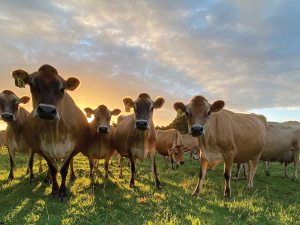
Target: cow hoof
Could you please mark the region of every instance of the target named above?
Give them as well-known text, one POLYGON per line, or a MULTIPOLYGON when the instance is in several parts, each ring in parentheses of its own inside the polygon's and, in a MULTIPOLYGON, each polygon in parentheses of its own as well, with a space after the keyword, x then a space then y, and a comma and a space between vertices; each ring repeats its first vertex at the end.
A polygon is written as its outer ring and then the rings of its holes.
POLYGON ((289 176, 282 176, 282 179, 284 179, 288 177, 289 176))
POLYGON ((44 183, 49 184, 51 183, 51 179, 47 178, 45 178, 44 183))
POLYGON ((237 181, 240 179, 238 177, 234 177, 232 180, 237 181))
POLYGON ((43 173, 43 169, 41 167, 39 170, 39 173, 43 173))
POLYGON ((234 199, 234 197, 230 197, 224 196, 224 199, 228 201, 233 201, 234 199))
POLYGON ((119 175, 119 179, 123 179, 123 175, 119 175))
POLYGON ((30 173, 29 168, 28 168, 26 172, 26 176, 27 175, 30 173))
POLYGON ((247 177, 243 177, 242 180, 247 180, 247 177))
POLYGON ((76 180, 76 176, 74 174, 70 176, 70 180, 76 180))
POLYGON ((164 188, 159 184, 157 187, 158 190, 162 190, 164 188))
POLYGON ((199 195, 199 193, 195 192, 192 194, 192 197, 198 197, 199 195))
POLYGON ((35 179, 34 178, 30 178, 30 183, 34 183, 35 181, 35 179))
POLYGON ((58 199, 60 202, 64 202, 68 201, 68 198, 66 194, 61 193, 61 194, 58 195, 58 199))
POLYGON ((135 187, 133 183, 130 183, 129 188, 134 188, 135 187))
POLYGON ((248 190, 252 190, 254 188, 252 186, 248 186, 247 188, 248 190))
POLYGON ((270 176, 270 172, 265 172, 266 176, 270 176))
POLYGON ((8 181, 10 181, 14 180, 14 176, 9 176, 8 179, 8 181))
POLYGON ((108 179, 108 175, 107 175, 103 178, 108 179))
POLYGON ((57 192, 52 192, 50 195, 50 197, 54 199, 55 198, 59 195, 58 194, 57 192))
POLYGON ((293 177, 292 180, 292 181, 296 181, 297 178, 293 177))

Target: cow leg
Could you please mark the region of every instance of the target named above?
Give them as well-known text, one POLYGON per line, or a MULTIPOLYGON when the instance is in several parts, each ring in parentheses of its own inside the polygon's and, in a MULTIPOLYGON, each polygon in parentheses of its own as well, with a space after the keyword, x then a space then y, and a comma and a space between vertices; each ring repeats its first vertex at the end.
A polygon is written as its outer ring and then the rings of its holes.
POLYGON ((193 150, 190 150, 190 162, 192 162, 192 158, 193 150))
POLYGON ((122 179, 123 178, 122 171, 124 158, 119 154, 119 160, 120 170, 119 175, 119 179, 122 179))
POLYGON ((247 163, 243 163, 244 172, 244 176, 243 179, 246 180, 248 175, 247 172, 247 163))
POLYGON ((127 162, 127 167, 130 167, 130 164, 131 162, 129 158, 127 162))
POLYGON ((297 169, 299 161, 299 149, 294 149, 293 154, 294 171, 294 172, 292 180, 295 181, 296 181, 297 177, 297 169))
POLYGON ((134 160, 135 164, 135 176, 138 176, 137 167, 137 159, 134 160))
POLYGON ((206 174, 208 163, 202 156, 201 154, 200 159, 200 169, 198 182, 194 192, 194 193, 191 195, 195 197, 199 195, 201 191, 202 187, 203 180, 206 174))
POLYGON ((165 156, 162 156, 164 160, 166 168, 168 168, 167 161, 165 156))
POLYGON ((29 177, 30 181, 30 182, 34 182, 35 181, 33 172, 33 168, 34 154, 30 148, 28 156, 28 160, 27 164, 28 162, 28 167, 30 175, 29 177))
POLYGON ((152 147, 152 150, 150 152, 150 161, 151 169, 154 175, 155 179, 155 184, 157 189, 162 189, 162 187, 159 180, 157 175, 157 171, 155 159, 155 148, 153 149, 152 147))
POLYGON ((254 159, 252 161, 251 166, 251 170, 248 175, 249 178, 248 189, 249 190, 253 188, 253 179, 257 169, 257 165, 259 161, 260 157, 260 155, 258 156, 254 159))
POLYGON ((89 159, 90 173, 89 178, 93 179, 93 174, 94 162, 93 157, 91 152, 89 151, 88 159, 89 159))
POLYGON ((174 170, 173 163, 173 158, 174 157, 170 156, 171 165, 171 169, 174 170))
POLYGON ((62 178, 61 184, 58 195, 59 200, 63 201, 67 200, 67 191, 65 183, 68 172, 69 165, 73 159, 73 154, 71 154, 65 158, 62 164, 60 169, 60 173, 62 178))
POLYGON ((44 181, 44 183, 51 183, 52 177, 51 173, 49 168, 48 167, 47 174, 47 175, 44 181))
POLYGON ((266 175, 266 176, 270 176, 270 172, 268 171, 267 164, 268 166, 267 161, 263 161, 264 165, 264 171, 266 175))
POLYGON ((122 160, 122 164, 124 159, 119 153, 118 155, 118 167, 121 167, 121 158, 122 160))
POLYGON ((111 156, 110 161, 110 165, 113 165, 113 156, 111 156))
POLYGON ((14 148, 9 147, 8 151, 10 156, 10 166, 11 168, 10 173, 8 178, 9 180, 13 180, 14 178, 14 169, 16 161, 15 156, 14 148))
POLYGON ((284 164, 285 168, 284 166, 284 174, 282 178, 283 179, 287 178, 288 177, 287 172, 287 168, 288 164, 286 161, 284 164))
POLYGON ((55 161, 50 158, 44 156, 44 157, 48 164, 50 173, 51 173, 52 179, 53 180, 52 191, 50 195, 50 196, 54 198, 55 197, 57 196, 59 191, 59 187, 57 179, 57 175, 58 169, 56 164, 55 161))
POLYGON ((104 164, 105 176, 105 178, 108 178, 108 168, 110 157, 109 156, 107 153, 108 156, 106 156, 104 164))
MULTIPOLYGON (((225 185, 224 197, 229 199, 231 198, 231 194, 230 181, 232 169, 233 163, 233 157, 227 157, 229 158, 225 159, 224 167, 224 171, 225 185)), ((240 164, 240 168, 241 166, 243 164, 240 164)))
POLYGON ((29 158, 29 153, 26 154, 27 162, 27 166, 26 175, 30 174, 30 170, 28 166, 29 158))
POLYGON ((70 174, 70 178, 71 180, 75 180, 76 178, 75 172, 74 169, 74 158, 72 158, 70 162, 70 167, 71 171, 70 174))
POLYGON ((42 173, 43 172, 42 161, 42 156, 40 155, 38 155, 39 159, 39 173, 42 173))
POLYGON ((134 188, 134 179, 135 169, 135 165, 133 157, 130 152, 129 157, 130 157, 131 171, 131 178, 129 186, 130 188, 134 188))
POLYGON ((237 166, 237 171, 235 177, 232 179, 236 181, 239 180, 239 176, 241 168, 241 167, 243 164, 242 163, 238 163, 237 166))

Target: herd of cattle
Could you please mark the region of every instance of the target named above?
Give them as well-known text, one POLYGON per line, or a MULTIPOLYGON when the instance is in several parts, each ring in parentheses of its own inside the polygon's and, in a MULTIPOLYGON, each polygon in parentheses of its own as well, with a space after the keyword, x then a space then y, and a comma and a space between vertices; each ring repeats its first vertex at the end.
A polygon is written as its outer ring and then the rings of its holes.
POLYGON ((128 96, 122 100, 128 113, 132 108, 134 113, 128 116, 118 116, 118 123, 116 128, 110 125, 112 116, 117 116, 121 113, 120 109, 109 110, 104 104, 95 109, 85 108, 86 116, 76 105, 74 101, 66 91, 73 91, 79 87, 80 82, 76 77, 71 77, 66 80, 61 77, 55 68, 49 65, 42 65, 38 71, 29 74, 24 70, 19 69, 12 72, 16 87, 23 88, 29 84, 32 98, 33 111, 29 112, 18 105, 30 102, 30 97, 24 96, 20 98, 11 91, 5 90, 0 95, 0 108, 2 120, 7 123, 6 133, 0 132, 0 140, 1 148, 4 141, 9 151, 11 168, 9 178, 14 180, 15 152, 27 154, 30 181, 34 181, 33 166, 33 159, 36 152, 40 157, 40 172, 44 171, 41 162, 42 157, 46 160, 49 167, 46 180, 53 181, 51 196, 64 200, 68 197, 65 183, 69 165, 71 169, 71 179, 76 179, 73 164, 73 158, 80 152, 89 159, 90 177, 93 178, 93 169, 98 163, 99 159, 104 159, 105 177, 108 177, 108 167, 110 158, 117 152, 119 156, 120 172, 119 177, 122 178, 122 168, 124 158, 129 158, 131 171, 130 187, 134 187, 134 177, 137 171, 136 159, 144 160, 149 156, 152 171, 155 177, 155 184, 158 189, 162 188, 157 173, 155 159, 156 152, 163 156, 167 167, 167 155, 173 167, 173 161, 178 165, 184 164, 183 153, 190 150, 190 158, 200 159, 199 181, 193 194, 195 196, 200 193, 208 165, 213 168, 220 162, 224 160, 225 197, 231 198, 230 181, 233 163, 238 163, 238 173, 234 179, 238 179, 239 170, 244 166, 249 171, 246 176, 248 189, 253 188, 253 180, 259 160, 272 162, 277 161, 285 164, 284 178, 287 176, 286 167, 289 163, 294 162, 294 169, 293 180, 297 179, 297 167, 299 159, 300 129, 300 123, 292 121, 282 123, 268 122, 263 115, 236 113, 223 109, 225 102, 217 99, 212 105, 202 96, 195 96, 187 105, 181 102, 176 102, 173 107, 176 111, 180 110, 184 113, 188 123, 189 134, 181 135, 177 130, 155 131, 153 120, 154 109, 160 109, 164 104, 165 100, 160 96, 153 101, 147 93, 141 93, 135 101, 128 96), (56 161, 63 159, 60 169, 62 180, 59 186, 57 179, 58 168, 56 161), (86 120, 93 115, 95 119, 90 123, 86 120))

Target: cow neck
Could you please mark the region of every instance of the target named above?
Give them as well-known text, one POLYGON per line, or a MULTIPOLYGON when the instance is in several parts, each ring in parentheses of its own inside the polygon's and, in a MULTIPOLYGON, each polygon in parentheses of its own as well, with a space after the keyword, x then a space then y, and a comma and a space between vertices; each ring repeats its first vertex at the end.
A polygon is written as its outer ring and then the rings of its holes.
POLYGON ((26 110, 22 108, 23 109, 19 108, 18 111, 18 113, 16 115, 16 121, 15 121, 8 123, 7 124, 7 130, 13 131, 12 132, 17 142, 18 144, 20 140, 21 131, 23 124, 24 121, 22 121, 22 109, 26 111, 27 112, 26 110))

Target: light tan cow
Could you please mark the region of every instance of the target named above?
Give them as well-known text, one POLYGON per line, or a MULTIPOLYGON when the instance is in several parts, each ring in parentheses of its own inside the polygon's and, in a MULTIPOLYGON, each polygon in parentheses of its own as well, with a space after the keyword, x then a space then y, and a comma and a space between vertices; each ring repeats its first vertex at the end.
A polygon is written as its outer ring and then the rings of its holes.
MULTIPOLYGON (((24 136, 22 135, 23 125, 29 115, 28 111, 22 107, 19 106, 19 104, 27 104, 30 100, 30 98, 26 96, 20 98, 11 91, 5 89, 0 95, 0 107, 1 117, 3 121, 7 123, 7 126, 5 134, 5 142, 7 146, 10 158, 10 164, 11 170, 8 179, 13 181, 14 177, 14 168, 16 163, 15 152, 26 154, 28 162, 28 167, 27 174, 30 174, 29 178, 31 183, 34 181, 33 166, 34 153, 25 140, 24 136)), ((41 160, 40 156, 40 165, 39 172, 43 172, 41 160)))
POLYGON ((171 160, 172 170, 174 169, 173 164, 173 160, 177 164, 177 168, 179 168, 179 164, 180 165, 184 164, 183 153, 188 150, 190 150, 186 147, 184 147, 184 143, 182 138, 180 134, 177 130, 173 129, 169 130, 158 130, 156 133, 156 149, 159 154, 162 155, 165 162, 166 168, 167 166, 166 156, 169 156, 170 160, 171 160))
MULTIPOLYGON (((32 95, 33 107, 33 111, 29 116, 24 124, 23 134, 27 142, 34 152, 43 156, 47 162, 53 179, 53 183, 51 195, 53 197, 57 196, 62 201, 67 199, 67 191, 65 183, 69 165, 75 155, 82 151, 86 151, 87 142, 89 139, 89 127, 88 122, 84 114, 76 105, 71 97, 65 90, 73 91, 79 87, 80 83, 79 79, 72 77, 65 80, 60 76, 55 68, 49 65, 42 65, 37 72, 29 74, 24 70, 19 69, 11 72, 17 86, 22 87, 28 84, 32 95), (60 187, 57 181, 57 175, 58 169, 55 160, 60 160, 63 159, 60 169, 62 178, 60 187)), ((74 172, 71 166, 71 176, 74 177, 74 172)))
POLYGON ((4 153, 4 148, 3 148, 5 145, 5 131, 0 131, 0 153, 4 153))
MULTIPOLYGON (((297 180, 297 170, 299 159, 300 137, 300 124, 295 121, 291 121, 282 123, 274 122, 268 122, 269 126, 269 129, 267 137, 267 141, 265 147, 263 151, 260 159, 263 161, 273 162, 277 161, 278 162, 285 163, 285 170, 283 178, 287 177, 286 168, 289 163, 294 163, 294 169, 293 180, 297 180)), ((265 165, 265 171, 266 175, 270 175, 269 174, 266 168, 266 162, 265 165)))
POLYGON ((182 134, 181 136, 183 140, 184 144, 184 146, 188 147, 190 152, 190 163, 192 158, 192 157, 197 160, 199 159, 200 155, 200 150, 198 142, 196 138, 189 134, 182 134))
POLYGON ((201 156, 200 158, 201 164, 198 184, 192 196, 197 196, 200 192, 202 187, 202 183, 205 176, 208 163, 211 167, 215 167, 219 162, 224 161, 225 163, 224 168, 225 188, 224 197, 231 198, 230 181, 233 163, 242 163, 252 161, 247 182, 248 184, 248 189, 253 188, 253 177, 254 177, 259 159, 266 141, 267 131, 268 126, 265 117, 261 115, 236 113, 223 109, 225 102, 220 100, 216 101, 211 105, 203 96, 195 96, 189 104, 185 105, 181 102, 174 103, 174 108, 176 111, 180 109, 185 113, 188 123, 190 134, 198 138, 201 151, 201 156))
POLYGON ((119 115, 122 110, 116 109, 110 111, 105 105, 101 105, 96 109, 94 110, 90 108, 85 108, 84 110, 88 116, 93 114, 95 118, 90 124, 90 133, 91 137, 90 138, 89 145, 88 154, 84 155, 89 158, 90 168, 90 176, 92 179, 93 175, 94 159, 105 159, 104 167, 105 171, 105 178, 109 177, 108 176, 108 168, 109 160, 113 155, 117 153, 113 146, 112 139, 113 134, 116 128, 110 125, 111 117, 119 115))
POLYGON ((123 157, 129 158, 131 162, 131 172, 132 174, 129 187, 133 188, 134 186, 135 162, 134 164, 135 159, 139 159, 142 161, 150 154, 150 162, 152 171, 155 177, 155 183, 157 188, 160 189, 162 188, 157 176, 156 166, 155 161, 155 149, 156 137, 155 130, 153 122, 153 110, 157 109, 162 107, 165 101, 162 97, 158 97, 154 102, 147 93, 143 93, 134 101, 128 97, 123 99, 123 103, 125 104, 127 110, 133 108, 135 113, 131 115, 124 118, 117 127, 113 137, 113 141, 115 148, 119 154, 123 157))

